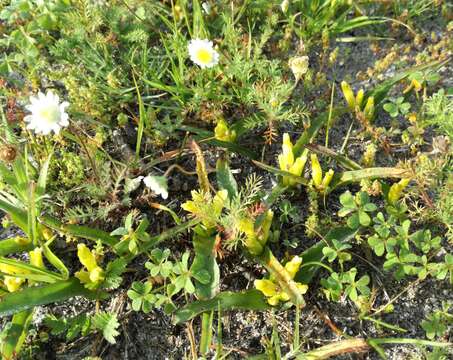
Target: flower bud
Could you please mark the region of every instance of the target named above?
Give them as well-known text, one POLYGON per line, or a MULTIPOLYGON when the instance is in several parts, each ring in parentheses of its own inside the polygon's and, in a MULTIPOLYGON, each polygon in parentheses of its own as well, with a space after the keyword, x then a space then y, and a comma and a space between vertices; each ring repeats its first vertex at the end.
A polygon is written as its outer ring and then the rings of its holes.
POLYGON ((352 90, 350 86, 346 81, 342 81, 341 84, 342 91, 349 108, 350 108, 351 111, 355 111, 355 106, 356 102, 353 91, 352 90))
POLYGON ((17 154, 17 149, 12 145, 7 145, 9 144, 2 146, 0 149, 0 160, 5 161, 3 162, 9 163, 13 162, 16 158, 17 154))
POLYGON ((318 158, 316 154, 311 154, 312 175, 312 177, 314 186, 319 188, 322 184, 322 176, 323 178, 322 170, 318 158))
POLYGON ((365 119, 366 119, 371 122, 372 118, 373 120, 374 112, 374 97, 370 96, 368 99, 363 112, 364 112, 365 119))

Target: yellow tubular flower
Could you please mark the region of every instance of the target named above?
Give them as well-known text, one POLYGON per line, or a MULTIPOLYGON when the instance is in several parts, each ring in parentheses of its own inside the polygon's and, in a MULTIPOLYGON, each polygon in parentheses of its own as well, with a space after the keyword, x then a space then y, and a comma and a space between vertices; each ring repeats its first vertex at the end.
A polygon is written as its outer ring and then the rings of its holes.
POLYGON ((20 289, 21 285, 25 282, 25 279, 21 278, 14 277, 10 276, 5 276, 4 279, 4 283, 6 287, 9 292, 14 292, 20 289))
POLYGON ((374 115, 374 97, 369 97, 366 104, 363 112, 366 120, 371 121, 374 115))
POLYGON ((88 248, 85 244, 78 244, 78 257, 80 262, 86 267, 89 272, 93 271, 94 269, 98 267, 95 256, 88 248))
POLYGON ((329 169, 327 173, 326 173, 324 177, 321 185, 323 190, 326 190, 328 187, 334 175, 334 171, 331 169, 329 169))
POLYGON ((285 268, 286 270, 289 274, 292 280, 294 278, 300 267, 302 262, 302 258, 296 255, 291 260, 285 264, 285 268))
MULTIPOLYGON (((304 167, 307 160, 307 155, 303 154, 299 157, 295 159, 293 151, 293 145, 290 139, 289 134, 286 133, 283 135, 282 152, 278 157, 278 161, 280 170, 285 171, 298 176, 301 176, 304 167)), ((283 186, 292 186, 297 184, 297 181, 287 176, 283 176, 282 180, 283 186)))
POLYGON ((85 244, 78 244, 78 257, 81 264, 89 271, 82 270, 74 274, 81 282, 85 284, 89 287, 96 287, 100 282, 104 280, 104 270, 98 265, 94 254, 89 249, 85 244))
POLYGON ((35 248, 35 249, 29 252, 30 260, 30 264, 40 268, 45 268, 45 266, 43 262, 42 252, 42 248, 35 248))
MULTIPOLYGON (((291 299, 290 298, 289 294, 284 291, 277 283, 276 279, 272 275, 270 279, 259 279, 255 280, 254 284, 255 288, 262 292, 267 298, 269 305, 276 306, 280 302, 285 302, 291 299)), ((288 272, 290 279, 295 279, 294 278, 299 270, 302 262, 302 258, 298 256, 294 256, 293 259, 286 263, 284 267, 286 272, 288 272)), ((301 294, 305 294, 308 290, 308 286, 300 283, 294 283, 301 294)))
POLYGON ((394 184, 390 187, 388 195, 388 199, 391 204, 394 204, 401 198, 402 192, 407 186, 410 182, 412 178, 404 178, 399 181, 399 182, 394 184))
POLYGON ((357 94, 355 100, 355 105, 360 111, 364 97, 364 90, 362 89, 360 89, 357 94))
POLYGON ((258 279, 254 281, 254 284, 255 288, 262 292, 266 297, 271 297, 276 295, 278 291, 278 287, 275 283, 268 279, 258 279))
POLYGON ((311 156, 312 174, 313 184, 318 188, 322 185, 322 181, 323 177, 322 169, 319 162, 318 158, 316 154, 311 154, 311 156))
POLYGON ((346 81, 342 81, 341 84, 342 91, 349 108, 350 108, 351 111, 355 111, 356 102, 353 91, 352 90, 350 86, 346 81))

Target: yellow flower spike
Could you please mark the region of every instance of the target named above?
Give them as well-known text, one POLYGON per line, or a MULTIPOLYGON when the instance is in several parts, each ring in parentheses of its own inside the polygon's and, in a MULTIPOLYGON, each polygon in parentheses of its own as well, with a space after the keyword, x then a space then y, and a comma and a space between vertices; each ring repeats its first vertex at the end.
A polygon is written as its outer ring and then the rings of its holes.
POLYGON ((40 268, 45 268, 45 266, 43 262, 42 251, 43 251, 42 248, 35 248, 35 249, 29 252, 30 260, 30 264, 40 268))
POLYGON ((366 119, 371 122, 372 118, 373 118, 375 109, 374 108, 374 96, 373 98, 372 96, 368 98, 367 102, 363 111, 365 118, 366 119))
POLYGON ((288 133, 283 134, 282 154, 279 156, 279 161, 281 170, 288 171, 294 163, 293 145, 291 141, 288 133), (280 160, 281 157, 282 160, 280 160))
POLYGON ((355 104, 359 110, 361 109, 364 97, 364 90, 362 89, 360 89, 357 94, 355 100, 355 104))
POLYGON ((284 266, 289 275, 290 275, 291 279, 293 279, 298 271, 302 263, 302 258, 296 255, 288 262, 284 266))
POLYGON ((268 279, 258 279, 254 281, 254 285, 256 289, 260 291, 267 297, 272 297, 276 295, 277 295, 278 290, 279 290, 277 285, 275 283, 268 279))
POLYGON ((14 277, 10 276, 5 276, 4 279, 4 283, 6 287, 9 292, 14 292, 20 289, 21 285, 25 282, 25 279, 21 278, 14 277))
POLYGON ((327 173, 326 173, 324 177, 321 185, 323 190, 326 190, 328 187, 333 178, 334 174, 334 171, 331 169, 329 169, 327 173))
POLYGON ((404 178, 399 181, 399 182, 392 185, 389 190, 388 195, 388 199, 391 204, 395 204, 400 198, 404 189, 405 189, 410 182, 412 178, 404 178))
POLYGON ((341 84, 342 91, 349 108, 350 108, 351 111, 355 111, 356 102, 353 91, 352 90, 350 86, 346 81, 342 81, 341 84))
POLYGON ((311 159, 312 173, 313 184, 318 188, 322 185, 322 181, 323 177, 322 169, 319 162, 318 158, 316 154, 311 154, 310 159, 311 159))

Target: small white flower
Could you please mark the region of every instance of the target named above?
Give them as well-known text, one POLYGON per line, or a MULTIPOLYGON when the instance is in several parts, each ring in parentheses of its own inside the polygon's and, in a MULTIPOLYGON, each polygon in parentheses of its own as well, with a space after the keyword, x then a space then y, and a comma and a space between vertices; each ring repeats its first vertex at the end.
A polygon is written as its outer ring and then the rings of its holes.
POLYGON ((143 177, 143 181, 147 187, 151 189, 157 195, 161 195, 162 199, 167 199, 168 197, 168 189, 167 180, 165 176, 157 176, 149 175, 144 178, 143 177))
POLYGON ((194 39, 189 42, 188 46, 188 50, 190 58, 194 63, 198 65, 202 68, 209 68, 214 66, 218 64, 219 58, 219 54, 213 48, 213 42, 206 39, 203 40, 199 39, 194 39))
POLYGON ((289 66, 295 77, 297 81, 298 80, 306 73, 307 73, 309 65, 309 60, 308 56, 297 56, 299 57, 294 57, 289 60, 289 66))
POLYGON ((61 128, 69 125, 68 117, 69 117, 65 110, 69 103, 65 101, 60 104, 58 95, 55 95, 52 91, 48 91, 46 95, 41 92, 40 91, 36 97, 32 96, 30 98, 30 104, 26 106, 26 109, 32 113, 24 117, 24 119, 27 124, 27 128, 32 130, 36 133, 46 135, 53 131, 57 134, 59 133, 61 128))
POLYGON ((284 0, 280 5, 280 7, 283 13, 285 14, 287 11, 289 7, 290 3, 290 1, 288 0, 284 0))
POLYGON ((211 5, 207 2, 203 2, 202 5, 202 7, 206 14, 209 15, 211 12, 211 5))

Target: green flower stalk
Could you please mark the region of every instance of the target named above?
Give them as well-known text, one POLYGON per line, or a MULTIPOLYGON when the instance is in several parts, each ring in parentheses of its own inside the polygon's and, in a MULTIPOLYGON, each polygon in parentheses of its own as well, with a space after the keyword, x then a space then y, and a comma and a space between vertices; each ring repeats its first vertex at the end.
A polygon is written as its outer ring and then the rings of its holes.
MULTIPOLYGON (((281 170, 288 172, 294 175, 301 176, 302 173, 307 160, 307 155, 308 154, 304 153, 299 157, 295 159, 293 151, 293 145, 290 139, 289 134, 285 133, 283 136, 282 153, 278 157, 279 166, 281 170)), ((293 186, 297 184, 297 181, 287 176, 283 176, 282 182, 284 186, 293 186)))

